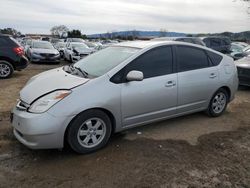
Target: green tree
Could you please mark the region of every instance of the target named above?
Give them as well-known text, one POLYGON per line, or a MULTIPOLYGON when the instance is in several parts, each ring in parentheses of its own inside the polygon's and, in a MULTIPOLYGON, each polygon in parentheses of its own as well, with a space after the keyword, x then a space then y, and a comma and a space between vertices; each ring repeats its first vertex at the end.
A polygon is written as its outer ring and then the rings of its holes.
POLYGON ((9 28, 3 28, 5 29, 0 29, 0 33, 5 34, 11 35, 14 36, 20 36, 21 34, 22 33, 16 30, 17 29, 9 28))

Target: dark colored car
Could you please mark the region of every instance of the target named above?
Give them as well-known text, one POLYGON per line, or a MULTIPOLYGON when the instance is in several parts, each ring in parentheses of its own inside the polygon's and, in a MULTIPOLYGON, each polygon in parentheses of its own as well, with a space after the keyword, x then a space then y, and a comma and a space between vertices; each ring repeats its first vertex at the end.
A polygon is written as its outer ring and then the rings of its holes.
POLYGON ((21 70, 27 67, 28 63, 28 59, 25 56, 24 50, 21 46, 15 39, 8 35, 4 35, 0 34, 0 79, 7 78, 11 77, 11 76, 15 70, 21 70))
POLYGON ((215 50, 225 54, 227 54, 231 53, 231 40, 229 38, 225 37, 206 37, 202 38, 203 41, 206 45, 208 47, 215 50))
POLYGON ((242 85, 246 86, 250 86, 250 56, 246 56, 248 57, 245 57, 239 60, 235 61, 235 63, 237 67, 239 80, 239 84, 242 85))
POLYGON ((199 45, 203 46, 207 46, 205 44, 200 38, 196 37, 162 37, 160 38, 156 38, 151 40, 154 41, 177 41, 190 43, 199 45))

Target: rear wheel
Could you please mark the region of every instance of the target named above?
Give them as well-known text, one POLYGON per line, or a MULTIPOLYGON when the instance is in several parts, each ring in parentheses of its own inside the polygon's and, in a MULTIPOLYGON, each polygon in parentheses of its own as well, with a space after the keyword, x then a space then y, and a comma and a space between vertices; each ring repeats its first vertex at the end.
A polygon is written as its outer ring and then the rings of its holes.
POLYGON ((225 89, 221 88, 214 94, 211 100, 208 108, 206 112, 209 116, 213 117, 217 117, 223 114, 223 113, 226 109, 229 100, 229 96, 228 93, 225 89))
POLYGON ((111 122, 107 114, 102 111, 98 110, 89 110, 77 116, 69 126, 67 133, 67 140, 71 148, 78 153, 84 154, 87 153, 93 152, 105 146, 110 138, 112 126, 111 127, 111 122))
POLYGON ((12 73, 13 75, 14 70, 13 66, 8 62, 3 60, 0 60, 0 78, 3 79, 11 77, 12 73))

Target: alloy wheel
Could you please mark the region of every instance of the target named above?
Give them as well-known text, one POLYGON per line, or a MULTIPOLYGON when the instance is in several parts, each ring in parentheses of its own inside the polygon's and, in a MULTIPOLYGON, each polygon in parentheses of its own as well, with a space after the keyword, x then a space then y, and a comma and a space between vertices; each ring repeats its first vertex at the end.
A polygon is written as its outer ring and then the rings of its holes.
POLYGON ((218 114, 222 112, 223 111, 225 107, 227 102, 227 98, 225 94, 221 92, 219 92, 214 98, 212 102, 212 109, 214 112, 214 113, 218 114))
POLYGON ((0 77, 4 77, 2 78, 9 76, 10 72, 11 74, 11 69, 8 65, 4 64, 1 64, 0 62, 0 77))
POLYGON ((98 118, 92 118, 87 120, 80 126, 80 127, 78 131, 77 137, 79 144, 80 144, 84 147, 88 148, 92 148, 96 146, 101 143, 105 136, 106 132, 106 125, 102 119, 98 118))

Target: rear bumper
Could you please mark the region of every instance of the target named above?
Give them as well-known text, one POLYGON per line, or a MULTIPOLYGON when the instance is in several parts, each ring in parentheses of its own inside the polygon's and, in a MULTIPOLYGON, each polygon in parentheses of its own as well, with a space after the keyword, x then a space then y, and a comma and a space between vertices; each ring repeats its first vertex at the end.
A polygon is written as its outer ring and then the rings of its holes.
POLYGON ((248 68, 237 67, 238 71, 239 85, 250 86, 250 69, 248 68))
POLYGON ((20 58, 19 62, 16 62, 14 66, 15 70, 20 70, 24 69, 28 66, 29 62, 29 60, 24 56, 20 57, 20 58))

